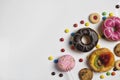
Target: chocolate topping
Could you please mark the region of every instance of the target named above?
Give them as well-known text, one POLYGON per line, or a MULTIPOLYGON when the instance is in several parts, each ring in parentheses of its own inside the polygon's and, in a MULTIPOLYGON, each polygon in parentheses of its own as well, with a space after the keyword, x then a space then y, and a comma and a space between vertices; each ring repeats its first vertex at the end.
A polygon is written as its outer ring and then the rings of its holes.
POLYGON ((84 52, 87 52, 91 50, 97 45, 98 39, 98 35, 97 34, 93 29, 89 28, 83 28, 79 30, 78 30, 73 37, 73 43, 77 50, 84 52), (84 36, 88 36, 90 40, 88 44, 86 44, 82 42, 82 37, 84 36))

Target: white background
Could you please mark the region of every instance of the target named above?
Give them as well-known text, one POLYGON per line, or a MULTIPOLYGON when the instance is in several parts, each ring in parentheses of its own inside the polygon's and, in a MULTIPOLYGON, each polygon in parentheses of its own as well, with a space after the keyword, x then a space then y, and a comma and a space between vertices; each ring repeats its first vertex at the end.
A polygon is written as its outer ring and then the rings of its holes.
MULTIPOLYGON (((86 21, 84 22, 88 21, 88 16, 90 13, 97 12, 101 14, 103 11, 116 13, 115 6, 118 2, 118 0, 0 0, 0 80, 72 80, 69 75, 68 73, 63 73, 64 77, 60 78, 58 76, 60 72, 54 67, 56 65, 52 62, 54 61, 49 61, 48 58, 51 54, 55 58, 67 53, 72 55, 74 56, 76 61, 76 65, 72 72, 71 72, 76 80, 80 80, 78 78, 78 71, 82 68, 87 67, 85 63, 79 63, 78 60, 81 56, 85 61, 87 55, 91 52, 86 53, 82 53, 71 51, 68 45, 68 38, 70 37, 70 33, 66 34, 65 35, 64 30, 65 28, 69 28, 71 32, 75 30, 77 30, 82 26, 78 22, 82 19, 86 21), (65 42, 61 43, 59 41, 60 36, 65 38, 65 42), (75 23, 79 24, 79 28, 74 28, 71 26, 75 23), (63 46, 66 50, 67 51, 65 53, 61 53, 60 50, 63 46), (55 76, 51 76, 51 74, 52 70, 53 71, 57 72, 55 76)), ((117 43, 118 42, 110 42, 102 39, 98 43, 102 46, 100 47, 105 47, 110 48, 112 52, 114 47, 117 43)), ((114 79, 119 80, 119 74, 118 74, 114 77, 106 77, 105 80, 112 80, 114 79)), ((93 80, 99 80, 99 75, 102 74, 106 74, 104 73, 97 73, 99 74, 94 74, 93 80)), ((95 25, 90 24, 91 29, 92 28, 97 29, 99 24, 95 25)), ((115 14, 118 16, 120 15, 115 14)))

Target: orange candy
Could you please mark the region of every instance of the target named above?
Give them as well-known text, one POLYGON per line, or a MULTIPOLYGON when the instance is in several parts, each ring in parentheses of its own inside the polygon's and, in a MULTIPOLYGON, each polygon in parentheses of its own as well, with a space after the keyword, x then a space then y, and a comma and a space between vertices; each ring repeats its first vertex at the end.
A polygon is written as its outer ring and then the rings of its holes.
POLYGON ((112 72, 111 75, 113 76, 117 73, 114 72, 112 72))

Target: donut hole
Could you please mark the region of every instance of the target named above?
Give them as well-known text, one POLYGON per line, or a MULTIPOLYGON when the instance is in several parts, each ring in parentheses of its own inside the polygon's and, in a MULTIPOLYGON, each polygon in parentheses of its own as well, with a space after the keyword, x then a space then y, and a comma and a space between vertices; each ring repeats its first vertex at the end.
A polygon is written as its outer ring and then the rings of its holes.
POLYGON ((91 42, 90 37, 86 35, 82 36, 81 40, 83 44, 90 44, 91 42))
POLYGON ((112 29, 113 32, 116 32, 117 30, 116 26, 115 28, 114 26, 112 29))

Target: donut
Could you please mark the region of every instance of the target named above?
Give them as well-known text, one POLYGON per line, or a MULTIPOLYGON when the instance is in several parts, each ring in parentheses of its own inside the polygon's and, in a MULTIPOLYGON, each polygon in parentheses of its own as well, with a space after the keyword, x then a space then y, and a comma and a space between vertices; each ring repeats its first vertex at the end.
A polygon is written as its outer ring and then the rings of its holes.
POLYGON ((74 34, 73 39, 73 44, 77 50, 84 52, 87 52, 91 50, 97 45, 98 41, 98 35, 93 29, 89 28, 82 28, 80 29, 74 34), (83 36, 84 37, 86 37, 89 43, 87 43, 87 44, 82 41, 83 36))
POLYGON ((114 51, 115 55, 119 57, 120 57, 120 43, 119 43, 115 46, 114 51))
POLYGON ((116 41, 120 40, 120 18, 118 17, 112 16, 114 17, 110 17, 106 19, 103 23, 102 27, 102 31, 104 35, 107 39, 112 41, 116 41))
POLYGON ((120 70, 120 60, 117 60, 115 63, 115 68, 118 70, 120 70))
POLYGON ((91 15, 90 13, 89 19, 91 23, 95 24, 99 22, 100 20, 100 15, 97 13, 92 13, 91 15))
POLYGON ((113 54, 109 49, 105 48, 100 48, 98 49, 97 49, 90 54, 88 62, 91 68, 96 72, 105 72, 111 69, 114 65, 115 59, 113 54))
POLYGON ((88 68, 84 68, 80 70, 79 73, 80 80, 92 80, 93 76, 93 72, 89 69, 88 68))
POLYGON ((72 56, 67 54, 68 55, 64 55, 59 58, 58 61, 57 65, 60 70, 64 72, 67 72, 73 69, 75 65, 75 60, 72 56))

